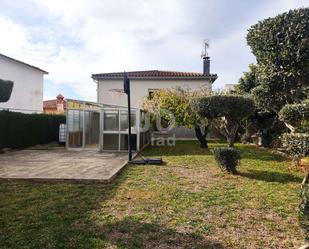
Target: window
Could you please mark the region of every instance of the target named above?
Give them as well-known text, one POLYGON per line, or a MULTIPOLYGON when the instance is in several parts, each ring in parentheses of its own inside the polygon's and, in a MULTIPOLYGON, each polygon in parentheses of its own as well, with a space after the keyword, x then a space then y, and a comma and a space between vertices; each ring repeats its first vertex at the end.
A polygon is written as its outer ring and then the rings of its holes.
POLYGON ((118 131, 119 129, 119 127, 118 110, 116 111, 105 111, 104 114, 104 130, 107 131, 118 131))
POLYGON ((148 98, 151 99, 153 98, 155 91, 159 90, 157 89, 148 89, 148 98))

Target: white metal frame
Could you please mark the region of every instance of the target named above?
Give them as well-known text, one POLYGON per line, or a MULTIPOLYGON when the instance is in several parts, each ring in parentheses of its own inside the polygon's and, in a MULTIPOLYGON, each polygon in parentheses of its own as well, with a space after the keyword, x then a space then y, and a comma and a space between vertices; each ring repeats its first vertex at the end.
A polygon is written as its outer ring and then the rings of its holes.
MULTIPOLYGON (((99 137, 99 144, 97 150, 101 151, 118 152, 125 152, 128 150, 121 150, 121 134, 125 135, 128 134, 127 131, 121 131, 121 115, 122 111, 127 112, 127 108, 123 107, 107 107, 102 104, 92 103, 98 107, 96 108, 85 108, 86 103, 93 104, 90 102, 71 100, 66 101, 74 101, 82 104, 84 108, 72 108, 67 104, 66 116, 68 119, 68 112, 74 110, 83 112, 82 142, 82 146, 78 148, 70 147, 69 142, 69 130, 67 124, 66 139, 66 148, 73 151, 88 150, 93 150, 96 148, 86 148, 86 140, 85 117, 85 112, 87 111, 96 112, 100 114, 99 123, 100 121, 99 128, 100 126, 99 137), (118 111, 118 130, 112 131, 104 130, 104 115, 106 111, 118 111), (118 134, 118 150, 108 150, 104 149, 104 134, 118 134)), ((139 151, 141 146, 140 141, 140 132, 146 132, 140 127, 141 123, 141 109, 134 108, 132 111, 135 115, 135 128, 132 134, 136 134, 136 150, 139 151)), ((147 144, 143 146, 144 148, 147 144)), ((73 119, 74 121, 74 116, 73 119)))

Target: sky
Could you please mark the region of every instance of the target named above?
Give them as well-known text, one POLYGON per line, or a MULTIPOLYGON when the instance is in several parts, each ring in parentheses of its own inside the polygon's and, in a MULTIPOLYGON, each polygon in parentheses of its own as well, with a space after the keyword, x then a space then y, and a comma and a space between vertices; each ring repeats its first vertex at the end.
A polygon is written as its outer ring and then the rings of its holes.
POLYGON ((202 72, 202 61, 200 57, 204 40, 208 38, 210 45, 208 53, 211 58, 211 73, 216 73, 219 77, 212 87, 216 89, 221 88, 226 84, 236 83, 250 63, 255 63, 255 59, 246 43, 246 36, 248 28, 263 19, 268 18, 292 9, 309 6, 309 0, 185 0, 14 0, 0 0, 0 53, 41 68, 49 72, 44 78, 44 99, 52 99, 60 93, 69 98, 96 101, 96 85, 91 78, 92 73, 141 70, 169 70, 195 72, 202 72))

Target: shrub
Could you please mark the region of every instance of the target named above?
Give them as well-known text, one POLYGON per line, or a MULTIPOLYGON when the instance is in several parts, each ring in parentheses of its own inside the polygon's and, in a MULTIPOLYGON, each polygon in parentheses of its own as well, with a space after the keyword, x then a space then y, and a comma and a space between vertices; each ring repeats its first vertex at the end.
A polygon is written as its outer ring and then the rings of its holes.
POLYGON ((240 152, 239 150, 235 148, 217 147, 213 149, 215 150, 214 151, 215 159, 221 168, 227 171, 232 173, 236 173, 237 172, 236 168, 240 159, 241 159, 240 152))
POLYGON ((301 195, 300 212, 300 216, 299 214, 300 220, 300 224, 304 231, 305 232, 306 240, 309 241, 309 183, 306 184, 302 186, 301 195))
POLYGON ((307 100, 302 103, 298 104, 288 104, 286 105, 280 110, 279 115, 280 120, 284 122, 288 125, 293 127, 292 131, 296 128, 302 132, 306 132, 306 127, 305 123, 309 118, 309 101, 307 100))
POLYGON ((54 141, 58 141, 59 137, 59 126, 61 123, 65 123, 65 115, 32 114, 27 114, 15 112, 4 111, 0 111, 0 148, 22 148, 39 144, 44 144, 49 143, 54 141))
POLYGON ((286 133, 281 136, 282 145, 289 151, 289 153, 293 156, 305 156, 309 155, 309 134, 305 133, 286 133))

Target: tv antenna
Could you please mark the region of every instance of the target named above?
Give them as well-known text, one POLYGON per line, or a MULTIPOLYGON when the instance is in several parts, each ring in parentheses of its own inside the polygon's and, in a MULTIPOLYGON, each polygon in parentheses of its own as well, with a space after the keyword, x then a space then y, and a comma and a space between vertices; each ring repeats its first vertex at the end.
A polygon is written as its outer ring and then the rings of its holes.
POLYGON ((204 39, 204 43, 203 41, 204 45, 204 49, 203 49, 201 54, 201 58, 208 57, 208 53, 207 50, 209 47, 209 39, 204 39))

